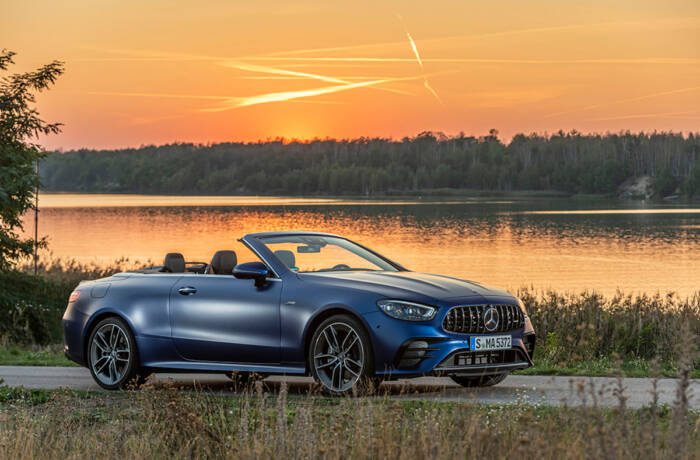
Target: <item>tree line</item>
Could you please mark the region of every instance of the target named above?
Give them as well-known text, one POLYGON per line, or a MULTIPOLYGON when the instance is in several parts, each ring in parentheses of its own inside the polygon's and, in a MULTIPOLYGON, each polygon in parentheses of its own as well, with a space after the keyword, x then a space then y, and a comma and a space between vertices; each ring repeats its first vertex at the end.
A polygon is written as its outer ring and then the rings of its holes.
POLYGON ((687 196, 700 195, 700 133, 630 133, 584 134, 576 132, 559 132, 553 135, 519 134, 506 143, 499 139, 497 131, 492 130, 488 135, 477 137, 426 132, 399 140, 379 138, 361 138, 350 140, 322 139, 302 142, 278 140, 250 143, 225 143, 202 145, 184 143, 115 150, 81 150, 51 153, 41 164, 42 187, 49 191, 134 193, 151 194, 279 194, 379 195, 393 193, 408 193, 441 189, 462 189, 503 192, 525 190, 576 193, 615 194, 624 182, 636 177, 651 176, 658 196, 665 196, 679 191, 687 196))

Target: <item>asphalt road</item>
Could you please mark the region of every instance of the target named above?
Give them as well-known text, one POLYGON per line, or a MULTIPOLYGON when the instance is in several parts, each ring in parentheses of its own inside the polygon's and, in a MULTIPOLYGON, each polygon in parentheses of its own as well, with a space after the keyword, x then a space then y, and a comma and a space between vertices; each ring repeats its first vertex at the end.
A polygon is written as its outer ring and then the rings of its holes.
MULTIPOLYGON (((671 405, 675 402, 678 380, 670 379, 624 378, 619 382, 614 378, 524 376, 514 375, 495 387, 476 389, 468 389, 458 386, 448 378, 428 377, 384 383, 381 389, 393 398, 453 401, 495 404, 512 404, 517 403, 578 406, 585 405, 615 406, 619 404, 618 390, 620 383, 627 407, 643 407, 652 403, 655 383, 658 403, 671 405)), ((0 366, 0 376, 7 385, 38 389, 49 389, 66 388, 84 390, 100 390, 86 368, 67 367, 0 366)), ((156 374, 155 379, 159 382, 175 382, 185 390, 195 388, 227 394, 233 394, 230 382, 226 376, 211 374, 156 374)), ((282 381, 287 382, 289 392, 295 394, 306 394, 315 387, 311 378, 295 377, 270 377, 264 381, 267 389, 275 392, 282 381)), ((700 409, 700 380, 691 380, 688 392, 691 409, 700 409)))

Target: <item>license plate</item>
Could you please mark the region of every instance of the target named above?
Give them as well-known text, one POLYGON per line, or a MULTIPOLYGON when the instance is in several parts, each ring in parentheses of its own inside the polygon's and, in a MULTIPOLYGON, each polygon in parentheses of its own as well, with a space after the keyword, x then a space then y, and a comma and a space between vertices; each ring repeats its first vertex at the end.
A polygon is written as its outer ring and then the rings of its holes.
POLYGON ((509 335, 503 335, 501 336, 486 336, 470 337, 470 349, 475 351, 482 350, 491 350, 510 349, 512 346, 512 337, 509 335))

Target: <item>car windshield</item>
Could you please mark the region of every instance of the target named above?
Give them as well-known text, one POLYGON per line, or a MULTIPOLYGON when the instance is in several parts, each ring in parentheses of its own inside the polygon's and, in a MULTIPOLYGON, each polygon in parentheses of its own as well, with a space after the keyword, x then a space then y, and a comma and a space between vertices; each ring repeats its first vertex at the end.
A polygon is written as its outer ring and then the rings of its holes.
POLYGON ((385 260, 351 241, 339 237, 306 235, 286 235, 260 238, 261 240, 290 270, 301 273, 318 272, 343 271, 398 271, 396 267, 385 260))

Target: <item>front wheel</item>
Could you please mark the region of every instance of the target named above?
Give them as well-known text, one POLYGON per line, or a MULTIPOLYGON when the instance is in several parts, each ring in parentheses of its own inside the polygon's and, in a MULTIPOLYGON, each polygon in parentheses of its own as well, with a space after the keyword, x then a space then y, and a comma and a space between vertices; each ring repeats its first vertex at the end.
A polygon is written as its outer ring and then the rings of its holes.
POLYGON ((90 336, 88 344, 88 366, 95 381, 102 387, 109 390, 114 390, 126 387, 130 384, 138 385, 142 383, 144 375, 139 366, 135 340, 127 324, 121 319, 114 317, 110 317, 99 322, 94 328, 90 336))
POLYGON ((470 388, 475 387, 487 387, 496 385, 502 382, 508 376, 507 372, 502 374, 490 375, 477 377, 452 374, 450 378, 461 386, 470 388))
POLYGON ((336 315, 322 322, 315 331, 309 349, 308 362, 313 377, 319 383, 327 393, 335 395, 342 395, 357 391, 370 391, 377 385, 373 376, 373 358, 370 340, 362 324, 353 317, 346 315, 336 315))

